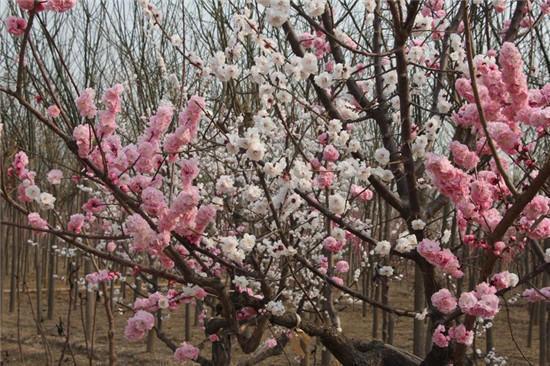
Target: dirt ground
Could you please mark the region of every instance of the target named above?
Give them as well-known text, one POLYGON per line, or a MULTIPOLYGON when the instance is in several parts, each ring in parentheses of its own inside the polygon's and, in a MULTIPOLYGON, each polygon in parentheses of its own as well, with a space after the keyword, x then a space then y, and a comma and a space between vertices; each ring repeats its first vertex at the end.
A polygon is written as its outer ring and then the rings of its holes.
MULTIPOLYGON (((89 365, 86 344, 83 336, 82 315, 79 307, 72 313, 71 324, 71 345, 72 353, 66 352, 65 357, 60 361, 61 351, 65 341, 65 336, 59 336, 56 325, 62 316, 66 328, 68 301, 68 292, 59 291, 56 295, 55 314, 52 320, 42 321, 43 337, 37 332, 33 314, 36 305, 35 293, 30 293, 33 309, 29 304, 29 296, 21 291, 19 296, 20 312, 8 313, 8 292, 3 295, 0 348, 1 354, 0 365, 47 365, 47 358, 43 338, 47 339, 47 345, 54 365, 73 365, 73 355, 77 365, 89 365)), ((526 304, 515 304, 510 306, 511 327, 507 321, 507 314, 504 308, 498 316, 493 328, 494 344, 498 356, 505 356, 508 360, 507 365, 538 365, 538 328, 534 326, 531 347, 527 346, 529 319, 526 304), (513 340, 517 342, 528 362, 522 356, 513 340)), ((146 352, 145 340, 131 344, 123 338, 123 331, 126 320, 130 313, 122 314, 115 314, 116 328, 116 348, 119 365, 174 365, 171 352, 160 340, 155 340, 152 352, 146 352)), ((350 337, 366 340, 372 340, 372 310, 368 308, 366 317, 362 317, 362 305, 357 303, 345 309, 341 314, 344 333, 350 337)), ((97 313, 93 365, 108 365, 107 338, 107 323, 103 304, 97 303, 97 313)), ((394 335, 394 345, 408 350, 412 349, 412 319, 404 318, 395 318, 394 335)), ((163 322, 164 332, 178 344, 183 340, 184 328, 184 316, 182 307, 172 314, 163 322)), ((408 283, 392 283, 390 295, 391 303, 402 307, 411 308, 412 299, 408 283)), ((296 365, 291 348, 287 346, 283 355, 268 359, 258 365, 296 365)), ((193 328, 192 340, 195 344, 202 341, 204 337, 198 328, 193 328)), ((476 337, 475 347, 485 351, 485 335, 476 337)), ((238 360, 246 357, 235 350, 238 360)), ((484 365, 483 360, 478 360, 477 365, 484 365)), ((46 319, 46 308, 42 316, 46 319)), ((45 292, 42 298, 45 303, 45 292)), ((60 283, 58 287, 66 287, 60 283)))

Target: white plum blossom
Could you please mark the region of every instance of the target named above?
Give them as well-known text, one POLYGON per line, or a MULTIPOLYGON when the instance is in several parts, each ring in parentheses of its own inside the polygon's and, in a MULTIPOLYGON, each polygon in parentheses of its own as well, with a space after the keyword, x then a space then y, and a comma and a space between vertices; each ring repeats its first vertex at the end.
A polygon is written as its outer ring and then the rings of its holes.
POLYGON ((31 199, 36 200, 38 200, 40 195, 40 189, 38 186, 34 185, 28 185, 25 189, 25 195, 31 199))
POLYGON ((270 301, 266 306, 266 310, 272 314, 276 316, 282 316, 285 312, 285 307, 282 301, 278 300, 279 301, 270 301))
POLYGON ((256 236, 245 233, 239 244, 239 246, 245 253, 249 253, 254 247, 256 243, 256 236))
POLYGON ((322 88, 330 88, 333 84, 333 75, 327 72, 323 72, 315 76, 314 80, 317 85, 322 88))
POLYGON ((234 192, 235 191, 234 182, 232 177, 228 175, 223 175, 218 178, 218 179, 216 183, 216 191, 221 194, 229 194, 234 192))
POLYGON ((329 196, 329 209, 335 214, 340 215, 344 213, 345 211, 346 206, 346 202, 344 198, 340 195, 338 194, 334 194, 329 196))
POLYGON ((414 230, 422 230, 425 228, 426 224, 423 220, 419 219, 416 219, 411 222, 411 226, 413 229, 414 230))
POLYGON ((397 243, 395 247, 396 252, 405 253, 409 252, 412 250, 417 246, 417 243, 416 236, 407 232, 401 234, 402 236, 397 239, 397 243))
POLYGON ((388 256, 390 254, 391 248, 391 243, 388 241, 383 240, 378 242, 377 243, 374 249, 374 253, 382 257, 388 256))
POLYGON ((326 1, 324 0, 307 0, 304 5, 304 9, 307 14, 312 17, 317 17, 322 15, 324 11, 326 1))
POLYGON ((376 150, 374 154, 374 158, 380 165, 384 166, 388 164, 390 160, 390 153, 386 148, 382 147, 377 149, 376 150))
POLYGON ((54 204, 56 200, 56 199, 52 194, 45 192, 41 192, 37 200, 41 208, 45 210, 49 210, 54 208, 54 204))
POLYGON ((379 276, 380 275, 385 277, 389 277, 393 275, 394 273, 394 269, 390 266, 383 266, 378 269, 379 276))

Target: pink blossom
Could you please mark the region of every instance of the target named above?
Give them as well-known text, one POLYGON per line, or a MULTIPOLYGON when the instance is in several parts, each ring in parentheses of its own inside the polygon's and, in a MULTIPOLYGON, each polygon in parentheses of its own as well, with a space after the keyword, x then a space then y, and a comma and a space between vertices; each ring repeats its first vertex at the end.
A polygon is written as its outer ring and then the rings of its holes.
POLYGON ((10 16, 6 18, 5 22, 9 33, 15 36, 21 36, 24 34, 27 27, 27 21, 23 18, 18 17, 14 16, 10 16))
POLYGON ((338 160, 340 154, 339 153, 337 149, 332 145, 327 145, 324 149, 323 154, 323 158, 328 161, 334 161, 338 160))
POLYGON ((41 11, 45 9, 46 1, 40 0, 17 0, 17 3, 22 10, 33 11, 31 10, 37 11, 41 11))
POLYGON ((181 191, 178 195, 174 200, 172 207, 173 210, 181 215, 182 215, 191 210, 197 206, 199 202, 199 193, 196 187, 191 186, 186 190, 181 191))
POLYGON ((470 292, 466 292, 462 293, 459 299, 458 303, 460 308, 463 312, 468 313, 477 303, 477 298, 475 294, 476 293, 472 291, 470 292))
POLYGON ((450 146, 454 162, 460 167, 467 170, 470 170, 476 167, 479 162, 479 158, 476 153, 470 151, 466 145, 464 145, 457 141, 453 141, 450 146))
POLYGON ((111 241, 107 243, 106 247, 107 251, 111 253, 115 251, 117 246, 115 242, 111 241))
POLYGON ((76 100, 76 105, 79 112, 82 117, 89 118, 94 118, 97 112, 97 108, 94 103, 95 94, 95 90, 91 88, 87 88, 82 92, 76 100))
POLYGON ((174 354, 174 357, 176 361, 181 362, 185 362, 191 360, 196 360, 200 354, 200 350, 198 348, 187 342, 183 342, 176 350, 174 354))
POLYGON ((52 105, 47 108, 47 113, 50 117, 55 118, 56 118, 60 115, 61 111, 59 107, 56 105, 52 105))
POLYGON ((44 230, 48 229, 48 224, 46 220, 42 219, 38 213, 34 212, 28 214, 28 219, 30 226, 36 229, 39 229, 44 230))
POLYGON ((216 334, 212 334, 208 336, 208 337, 210 341, 211 342, 215 342, 219 341, 219 336, 216 334))
POLYGON ((344 245, 341 241, 339 241, 333 237, 329 236, 323 240, 323 245, 324 249, 330 252, 335 253, 336 253, 342 250, 344 245))
POLYGON ((258 314, 256 310, 249 306, 248 306, 241 308, 237 313, 237 320, 242 321, 244 321, 250 319, 254 317, 258 314))
POLYGON ((550 211, 550 198, 540 195, 536 195, 525 207, 522 213, 527 219, 532 220, 537 220, 541 216, 547 215, 550 211))
POLYGON ((132 248, 137 251, 143 251, 150 247, 149 246, 153 245, 157 238, 156 232, 151 228, 147 222, 138 214, 134 214, 126 218, 125 225, 125 229, 128 234, 133 238, 132 248))
POLYGON ((441 348, 449 347, 448 346, 450 337, 449 337, 444 334, 445 330, 445 326, 441 324, 436 327, 436 328, 432 336, 432 342, 437 346, 441 348))
POLYGON ((471 315, 487 319, 491 319, 499 312, 499 299, 496 295, 496 288, 482 281, 476 288, 475 291, 473 291, 462 293, 459 299, 459 306, 464 313, 471 315))
POLYGON ((472 344, 473 340, 473 333, 472 331, 468 331, 464 325, 460 324, 461 325, 455 326, 450 328, 448 333, 450 338, 455 340, 458 343, 464 344, 464 345, 468 346, 472 344))
POLYGON ((360 186, 353 184, 352 184, 350 189, 351 195, 353 198, 357 198, 362 201, 365 202, 369 201, 373 198, 373 194, 372 190, 364 188, 360 186))
POLYGON ((72 214, 70 218, 67 228, 69 231, 74 232, 78 234, 81 233, 83 225, 84 225, 85 221, 85 216, 81 214, 72 214))
POLYGON ((180 161, 181 165, 181 175, 183 187, 185 189, 191 186, 192 181, 198 176, 199 172, 198 162, 194 159, 186 159, 180 161))
POLYGON ((333 283, 339 286, 344 286, 344 282, 342 278, 335 276, 334 276, 330 278, 333 283))
POLYGON ((333 172, 329 171, 324 167, 320 166, 318 174, 315 180, 315 185, 319 187, 320 188, 328 188, 333 185, 334 178, 335 176, 333 172))
MULTIPOLYGON (((114 113, 118 113, 121 109, 120 96, 124 89, 122 84, 115 84, 114 86, 106 90, 103 95, 102 100, 105 106, 106 110, 114 113)), ((75 2, 77 0, 71 0, 75 2)))
POLYGON ((350 267, 349 266, 348 262, 344 260, 339 260, 335 265, 336 272, 341 273, 346 273, 348 272, 350 267))
POLYGON ((266 348, 271 349, 277 346, 277 342, 275 338, 274 339, 273 337, 266 340, 265 343, 266 348))
POLYGON ((55 169, 51 169, 47 174, 47 179, 50 184, 56 185, 60 184, 63 177, 63 173, 61 170, 55 169))
POLYGON ((491 284, 494 285, 497 290, 505 289, 506 288, 515 286, 517 283, 518 278, 517 275, 513 274, 508 271, 503 271, 492 276, 491 280, 491 284))
POLYGON ((196 138, 197 133, 198 129, 198 124, 202 115, 203 111, 205 107, 205 99, 199 96, 195 95, 190 98, 190 99, 185 110, 179 115, 179 121, 180 125, 185 127, 189 132, 192 139, 196 138))
POLYGON ((536 240, 543 240, 550 237, 550 218, 543 218, 534 229, 529 228, 528 235, 531 239, 536 240))
POLYGON ((469 195, 469 176, 461 170, 453 167, 447 158, 436 155, 432 153, 426 153, 426 167, 428 175, 431 177, 432 182, 442 194, 449 197, 455 203, 461 200, 469 195))
POLYGON ((502 74, 502 80, 506 86, 508 92, 510 96, 510 107, 507 108, 506 114, 509 119, 513 119, 517 111, 522 109, 528 105, 528 90, 526 77, 522 70, 523 66, 523 62, 520 52, 512 42, 504 42, 501 48, 499 58, 499 62, 501 66, 502 74))
POLYGON ((173 106, 169 102, 158 107, 157 111, 154 115, 150 117, 148 125, 144 133, 140 138, 143 141, 147 141, 158 142, 162 134, 166 131, 170 124, 172 120, 173 114, 173 106))
POLYGON ((26 168, 29 163, 29 161, 28 157, 25 152, 21 151, 20 151, 15 154, 14 159, 12 163, 12 166, 14 170, 16 176, 23 180, 24 177, 26 172, 26 168))
POLYGON ((530 288, 532 289, 527 289, 522 293, 522 297, 523 297, 529 302, 540 302, 538 301, 550 302, 550 287, 546 287, 544 288, 538 289, 530 288))
POLYGON ((94 272, 86 275, 85 278, 87 282, 93 285, 96 285, 102 282, 106 282, 114 280, 120 277, 120 273, 106 270, 101 270, 98 272, 94 272))
POLYGON ((87 157, 90 152, 91 142, 93 137, 93 133, 90 126, 86 124, 82 124, 75 127, 73 131, 73 138, 75 139, 78 149, 78 153, 79 157, 83 158, 87 157))
POLYGON ((471 198, 474 203, 480 208, 484 211, 492 207, 493 201, 493 186, 489 185, 486 181, 480 180, 475 180, 470 184, 471 198))
POLYGON ((128 319, 127 325, 126 325, 124 333, 126 338, 130 341, 137 341, 142 339, 148 331, 152 329, 155 323, 155 319, 153 315, 143 310, 138 310, 132 318, 128 319))
POLYGON ((428 239, 424 239, 418 244, 417 249, 418 253, 423 257, 431 264, 435 266, 444 272, 449 274, 455 278, 460 278, 463 276, 463 272, 459 269, 460 265, 458 260, 454 254, 448 249, 441 249, 438 243, 428 239))
POLYGON ((487 128, 491 137, 503 151, 509 154, 516 154, 521 142, 520 136, 518 132, 512 130, 508 124, 501 122, 490 122, 487 124, 487 128))
POLYGON ((78 0, 48 0, 47 7, 49 7, 47 8, 56 12, 63 12, 67 11, 71 9, 76 5, 77 1, 78 0))
POLYGON ((165 200, 164 195, 161 191, 156 188, 152 187, 148 187, 143 190, 141 194, 142 202, 142 208, 149 214, 153 216, 159 216, 167 207, 165 200))
POLYGON ((92 213, 98 213, 104 210, 105 209, 105 205, 99 198, 93 197, 92 196, 82 207, 82 209, 87 212, 92 213))
POLYGON ((457 304, 456 298, 454 297, 448 289, 441 289, 433 294, 431 298, 432 303, 440 312, 444 314, 448 314, 452 312, 456 308, 457 304))

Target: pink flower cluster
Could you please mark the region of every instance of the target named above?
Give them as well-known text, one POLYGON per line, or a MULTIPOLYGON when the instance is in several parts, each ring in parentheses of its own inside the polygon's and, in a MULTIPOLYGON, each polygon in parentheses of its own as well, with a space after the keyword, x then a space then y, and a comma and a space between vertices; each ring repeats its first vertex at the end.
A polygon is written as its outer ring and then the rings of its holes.
POLYGON ((461 170, 453 166, 447 158, 430 153, 426 154, 426 162, 425 164, 427 172, 433 183, 441 193, 450 198, 453 202, 457 203, 469 195, 469 185, 470 177, 461 170))
POLYGON ((460 265, 456 256, 448 249, 441 249, 439 243, 428 239, 424 239, 418 244, 417 249, 418 253, 423 257, 431 264, 455 278, 461 278, 464 274, 460 269, 460 265))
POLYGON ((337 253, 341 251, 344 247, 344 243, 343 242, 338 240, 331 236, 327 236, 323 241, 323 248, 327 251, 333 253, 337 253))
POLYGON ((34 212, 28 214, 28 221, 30 226, 36 229, 39 229, 44 230, 48 229, 48 224, 46 220, 42 219, 38 213, 34 212))
POLYGON ((23 18, 18 17, 14 16, 10 16, 6 18, 5 23, 7 27, 7 29, 9 33, 15 36, 21 36, 24 34, 27 27, 27 21, 23 18))
POLYGON ((530 288, 532 289, 527 289, 522 293, 522 297, 523 297, 529 302, 540 302, 538 301, 550 302, 550 287, 543 287, 545 288, 538 289, 530 288))
POLYGON ((138 310, 132 318, 128 319, 127 325, 126 325, 124 333, 126 338, 130 341, 137 341, 143 339, 146 333, 153 328, 155 321, 155 317, 150 313, 142 310, 138 310))
POLYGON ((77 145, 78 149, 78 153, 79 157, 83 158, 87 157, 91 150, 91 145, 93 137, 93 132, 90 126, 86 124, 82 124, 75 127, 73 131, 73 137, 77 145))
POLYGON ((82 92, 76 100, 76 106, 81 116, 85 118, 94 118, 97 113, 97 108, 94 102, 95 94, 95 90, 91 88, 87 88, 82 92))
POLYGON ((85 223, 85 216, 81 214, 75 214, 71 215, 67 226, 67 230, 78 234, 81 233, 83 227, 85 223))
POLYGON ((51 169, 47 174, 47 179, 49 183, 53 185, 57 185, 60 184, 62 179, 63 179, 63 173, 61 170, 57 169, 51 169))
POLYGON ((176 350, 174 354, 174 357, 176 361, 180 362, 193 361, 197 359, 200 353, 200 351, 198 348, 187 342, 183 342, 176 350))
POLYGON ((29 164, 29 160, 27 155, 24 151, 20 151, 15 154, 15 155, 11 165, 12 170, 11 171, 20 179, 26 179, 27 177, 27 172, 28 172, 26 168, 29 164))
POLYGON ((350 191, 352 198, 358 198, 360 201, 365 202, 369 201, 373 198, 374 194, 373 194, 372 190, 364 188, 360 186, 353 184, 352 183, 350 190, 350 191))
POLYGON ((482 282, 476 286, 475 291, 466 292, 462 293, 458 302, 460 309, 466 314, 487 319, 491 319, 499 312, 499 299, 496 294, 497 290, 495 287, 490 285, 485 282, 482 282))
POLYGON ((468 331, 464 325, 460 324, 461 325, 451 327, 448 332, 450 338, 455 340, 458 343, 460 343, 468 346, 472 344, 473 340, 473 331, 468 331))
POLYGON ((46 6, 47 10, 52 10, 56 12, 65 12, 72 9, 76 4, 78 0, 48 0, 48 1, 46 6))
POLYGON ((183 146, 188 144, 195 139, 197 135, 199 122, 205 107, 205 99, 196 95, 191 97, 187 105, 187 107, 179 116, 179 126, 174 133, 167 135, 164 144, 164 150, 173 157, 178 154, 183 146))
POLYGON ((101 136, 109 136, 115 131, 116 127, 116 114, 120 112, 121 109, 120 96, 123 90, 123 86, 120 84, 116 84, 111 88, 107 89, 104 94, 102 100, 106 110, 99 111, 99 120, 98 131, 101 136))
POLYGON ((175 310, 177 307, 177 291, 173 289, 169 289, 166 295, 164 295, 160 292, 156 292, 150 295, 146 298, 137 298, 134 303, 133 306, 134 311, 143 310, 150 312, 153 312, 159 309, 166 309, 175 310))
POLYGON ((120 277, 120 273, 118 272, 111 271, 105 270, 100 270, 100 271, 87 274, 85 278, 88 283, 92 285, 97 285, 102 282, 108 282, 116 279, 120 277))
POLYGON ((492 276, 491 280, 491 284, 498 290, 507 289, 505 288, 514 287, 517 285, 519 279, 518 276, 508 271, 503 271, 492 276))
POLYGON ((331 144, 325 147, 323 151, 323 158, 324 160, 333 162, 338 160, 340 155, 337 149, 331 144))
POLYGON ((64 12, 69 10, 73 8, 76 4, 78 0, 17 0, 17 3, 22 10, 32 11, 36 11, 51 10, 57 12, 64 12))
POLYGON ((151 228, 148 222, 140 215, 136 213, 127 217, 124 226, 127 234, 131 236, 133 240, 132 245, 133 250, 138 251, 136 252, 148 251, 152 254, 159 254, 162 250, 170 241, 169 233, 163 234, 159 234, 151 228))
POLYGON ((432 336, 432 340, 435 345, 441 348, 444 348, 448 346, 450 341, 454 339, 458 343, 460 343, 468 346, 472 344, 473 340, 473 332, 467 330, 463 324, 456 326, 451 327, 448 331, 448 335, 445 335, 445 326, 440 324, 436 328, 432 336))
POLYGON ((479 162, 479 158, 475 152, 471 152, 466 145, 464 145, 457 141, 453 141, 450 146, 451 154, 452 152, 453 161, 460 167, 467 170, 470 170, 476 167, 479 162))
POLYGON ((330 45, 326 38, 325 34, 321 31, 317 31, 314 36, 310 32, 305 32, 299 35, 299 40, 303 47, 307 49, 315 49, 315 54, 317 58, 322 58, 326 53, 330 52, 330 45))
POLYGON ((451 293, 448 289, 441 289, 433 294, 431 297, 432 304, 436 307, 438 311, 444 314, 448 314, 452 312, 456 308, 457 304, 457 300, 451 293))

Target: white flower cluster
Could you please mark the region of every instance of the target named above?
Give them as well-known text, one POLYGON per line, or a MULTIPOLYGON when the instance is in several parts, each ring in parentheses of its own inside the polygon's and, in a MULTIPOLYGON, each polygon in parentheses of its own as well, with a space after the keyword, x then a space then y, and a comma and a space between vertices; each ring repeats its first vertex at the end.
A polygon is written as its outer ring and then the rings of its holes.
POLYGON ((268 23, 275 27, 279 27, 283 25, 287 21, 289 17, 290 5, 290 0, 257 0, 257 2, 267 8, 266 16, 268 23))
POLYGON ((237 77, 238 73, 238 69, 237 65, 231 64, 226 64, 226 56, 224 52, 218 50, 210 60, 209 66, 212 73, 222 82, 226 82, 237 77))
POLYGON ((285 307, 282 301, 278 300, 279 301, 270 301, 266 306, 266 310, 272 314, 276 316, 282 316, 285 312, 285 307))
POLYGON ((391 243, 388 241, 383 240, 385 241, 378 241, 374 249, 374 253, 379 256, 384 257, 389 255, 391 250, 391 243))
POLYGON ((239 248, 239 243, 236 237, 232 236, 227 236, 229 237, 224 237, 220 238, 220 248, 222 252, 225 257, 231 260, 239 263, 243 261, 245 254, 243 250, 239 248))
POLYGON ((399 238, 397 239, 397 243, 395 247, 395 250, 400 253, 405 253, 409 252, 415 248, 416 248, 417 244, 417 240, 415 235, 408 232, 403 232, 405 233, 401 233, 399 238))
POLYGON ((23 184, 25 188, 25 195, 39 204, 40 208, 43 210, 50 210, 54 208, 54 204, 56 199, 52 194, 45 192, 41 192, 39 187, 28 180, 24 180, 23 184))

